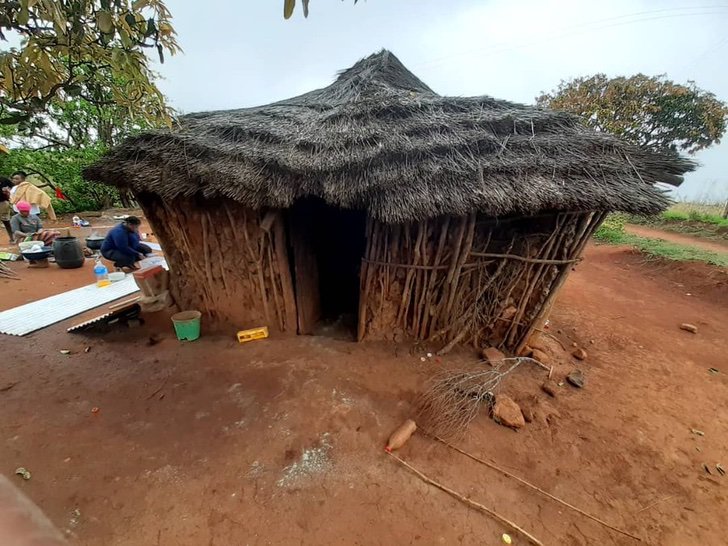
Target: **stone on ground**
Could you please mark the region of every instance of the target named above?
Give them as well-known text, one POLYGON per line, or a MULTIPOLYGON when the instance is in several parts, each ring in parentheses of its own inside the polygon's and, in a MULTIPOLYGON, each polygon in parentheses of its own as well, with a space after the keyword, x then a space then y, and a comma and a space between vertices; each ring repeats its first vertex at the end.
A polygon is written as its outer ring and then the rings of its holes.
POLYGON ((697 333, 698 329, 695 325, 688 323, 684 323, 680 325, 680 329, 687 331, 691 333, 697 333))
POLYGON ((542 384, 541 389, 547 394, 552 397, 557 397, 558 386, 556 382, 552 380, 548 380, 542 384))
POLYGON ((585 378, 583 373, 581 370, 575 369, 567 375, 566 380, 573 386, 579 388, 583 388, 585 384, 585 378))
POLYGON ((534 333, 529 339, 527 345, 533 349, 537 349, 542 351, 546 351, 546 345, 542 337, 539 333, 534 333))
POLYGON ((519 351, 518 356, 521 357, 531 357, 533 352, 533 348, 529 347, 531 346, 526 345, 519 351))
POLYGON ((493 418, 497 423, 510 428, 517 429, 522 428, 525 424, 525 420, 522 411, 515 401, 506 395, 500 394, 496 396, 496 401, 493 410, 493 418))
POLYGON ((498 365, 501 361, 505 359, 506 357, 504 353, 498 349, 494 347, 489 347, 482 350, 481 353, 482 358, 492 366, 498 365))
POLYGON ((577 348, 573 351, 571 352, 572 356, 578 360, 582 360, 582 361, 586 359, 588 355, 585 349, 581 348, 577 348))
POLYGON ((531 356, 534 359, 545 365, 551 365, 551 360, 549 356, 543 350, 533 349, 531 356))

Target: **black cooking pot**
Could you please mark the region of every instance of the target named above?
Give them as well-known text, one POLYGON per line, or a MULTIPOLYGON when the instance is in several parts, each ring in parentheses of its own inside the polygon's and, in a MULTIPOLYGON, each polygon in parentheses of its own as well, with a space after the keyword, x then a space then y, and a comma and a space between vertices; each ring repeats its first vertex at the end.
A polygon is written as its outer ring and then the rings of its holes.
POLYGON ((85 240, 87 248, 94 251, 100 250, 104 239, 103 237, 87 237, 85 240))
POLYGON ((65 269, 78 268, 84 266, 84 256, 81 245, 78 241, 76 237, 59 237, 54 240, 53 247, 53 253, 58 267, 65 269))

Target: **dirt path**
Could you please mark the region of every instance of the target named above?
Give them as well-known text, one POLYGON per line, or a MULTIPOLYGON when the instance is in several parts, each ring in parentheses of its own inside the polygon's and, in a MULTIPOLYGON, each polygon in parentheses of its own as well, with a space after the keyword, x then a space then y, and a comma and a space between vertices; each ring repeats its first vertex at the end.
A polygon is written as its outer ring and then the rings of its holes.
MULTIPOLYGON (((412 401, 428 374, 442 366, 473 362, 469 351, 449 356, 441 363, 419 360, 422 353, 382 344, 358 344, 317 337, 274 339, 242 346, 225 337, 207 335, 192 345, 179 344, 172 338, 167 321, 159 319, 142 328, 103 337, 70 337, 60 324, 26 338, 1 338, 6 358, 0 368, 0 390, 0 472, 10 475, 18 465, 32 470, 30 482, 16 481, 78 545, 380 544, 499 544, 505 528, 419 480, 381 453, 389 432, 411 413, 412 401), (166 337, 149 347, 148 335, 156 330, 166 337), (74 350, 72 355, 60 355, 59 348, 74 350)), ((554 400, 538 390, 545 373, 536 367, 520 367, 504 384, 504 389, 533 410, 534 421, 516 434, 482 415, 459 446, 503 465, 545 489, 658 545, 724 545, 728 478, 716 474, 715 463, 728 467, 728 428, 725 324, 728 320, 728 279, 726 273, 691 263, 659 267, 624 249, 593 246, 566 286, 551 317, 550 332, 570 348, 572 340, 587 348, 586 387, 578 391, 565 385, 554 400), (684 320, 699 325, 696 336, 677 329, 684 320), (703 462, 712 466, 712 476, 702 469, 703 462)), ((418 434, 399 454, 427 474, 510 518, 550 545, 634 544, 418 434)), ((558 381, 574 366, 551 339, 558 381)), ((527 542, 511 531, 515 545, 527 542)))
POLYGON ((728 254, 728 244, 724 244, 720 242, 716 242, 684 234, 677 233, 672 231, 662 230, 646 226, 629 224, 625 226, 626 231, 631 234, 643 237, 655 239, 660 239, 677 244, 699 248, 705 250, 724 254, 728 254))

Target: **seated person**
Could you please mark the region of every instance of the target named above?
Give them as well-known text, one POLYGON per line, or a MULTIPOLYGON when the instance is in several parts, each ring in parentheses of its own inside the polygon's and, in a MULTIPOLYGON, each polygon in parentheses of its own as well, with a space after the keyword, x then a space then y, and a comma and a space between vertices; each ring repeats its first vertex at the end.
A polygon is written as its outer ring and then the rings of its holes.
POLYGON ((134 216, 130 216, 121 223, 109 231, 106 236, 101 248, 101 253, 103 257, 113 262, 116 269, 128 272, 138 268, 136 263, 152 253, 152 249, 148 246, 140 242, 140 237, 138 231, 141 223, 140 219, 134 216))
POLYGON ((35 214, 31 214, 31 204, 25 201, 21 201, 16 204, 18 213, 12 216, 10 220, 10 226, 12 233, 14 243, 25 241, 41 241, 45 245, 51 245, 56 238, 61 234, 58 231, 44 230, 40 218, 35 214))

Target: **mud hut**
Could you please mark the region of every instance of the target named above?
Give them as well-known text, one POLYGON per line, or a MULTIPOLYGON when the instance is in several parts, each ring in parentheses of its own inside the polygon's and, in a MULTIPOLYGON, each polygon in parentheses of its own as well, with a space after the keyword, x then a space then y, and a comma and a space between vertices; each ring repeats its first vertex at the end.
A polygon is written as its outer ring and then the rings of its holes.
POLYGON ((515 351, 544 318, 553 299, 592 234, 609 211, 649 214, 662 210, 669 202, 655 182, 678 184, 692 165, 687 159, 661 157, 584 127, 571 115, 491 98, 440 96, 408 70, 392 53, 382 50, 342 72, 331 86, 261 107, 190 114, 181 118, 177 128, 133 136, 85 171, 85 178, 133 191, 163 246, 172 272, 172 293, 181 307, 199 309, 219 323, 241 328, 267 325, 275 332, 309 334, 321 318, 354 315, 357 339, 412 338, 446 345, 491 343, 515 351))

